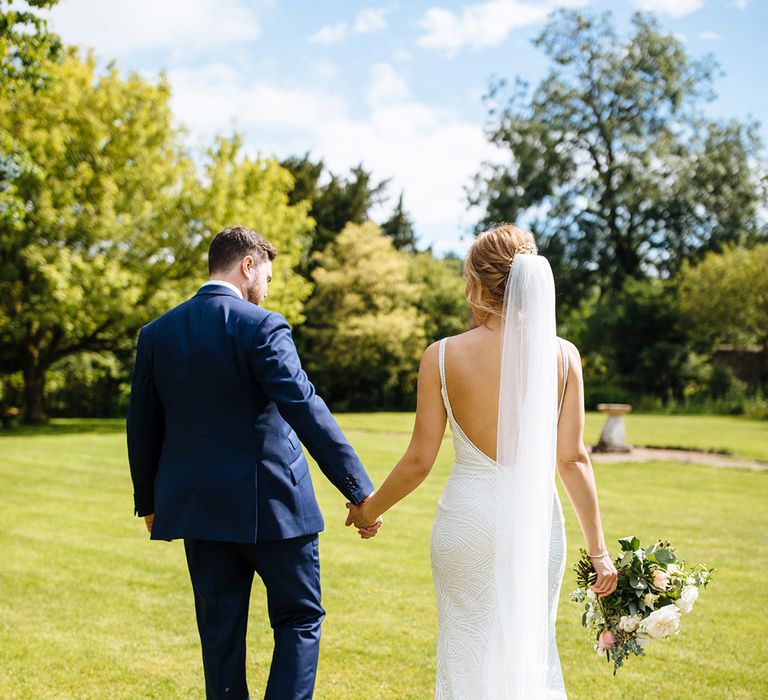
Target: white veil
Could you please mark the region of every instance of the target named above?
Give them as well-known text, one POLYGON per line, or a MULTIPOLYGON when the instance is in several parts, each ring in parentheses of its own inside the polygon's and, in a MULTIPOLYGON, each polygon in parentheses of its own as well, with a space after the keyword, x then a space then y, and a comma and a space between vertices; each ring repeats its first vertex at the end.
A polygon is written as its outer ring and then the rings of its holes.
POLYGON ((500 630, 499 686, 505 699, 528 700, 548 697, 551 692, 547 683, 551 663, 548 596, 548 576, 551 527, 555 494, 554 470, 556 454, 557 394, 557 351, 554 279, 547 259, 539 255, 517 253, 511 265, 504 301, 499 415, 497 439, 498 485, 497 491, 496 584, 500 630))

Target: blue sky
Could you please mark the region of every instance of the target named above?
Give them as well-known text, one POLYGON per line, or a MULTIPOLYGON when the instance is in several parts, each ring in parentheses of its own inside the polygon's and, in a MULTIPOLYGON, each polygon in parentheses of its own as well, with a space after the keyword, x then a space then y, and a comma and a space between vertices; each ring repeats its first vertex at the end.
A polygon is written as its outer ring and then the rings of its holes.
POLYGON ((392 199, 377 215, 385 215, 402 189, 422 245, 432 244, 437 252, 464 251, 472 239, 468 232, 479 213, 468 210, 464 190, 483 161, 500 157, 485 141, 486 111, 481 98, 492 75, 525 78, 535 83, 547 67, 542 53, 530 44, 553 8, 567 6, 590 11, 612 10, 619 30, 626 30, 631 14, 638 9, 654 11, 668 31, 678 35, 692 56, 713 52, 725 74, 715 82, 718 99, 707 108, 711 116, 759 119, 764 140, 768 141, 768 89, 764 74, 767 55, 768 0, 532 0, 345 2, 334 0, 63 0, 52 12, 52 24, 66 42, 91 47, 102 60, 116 58, 123 70, 136 70, 150 78, 166 70, 174 90, 173 105, 176 118, 188 128, 192 145, 206 145, 216 133, 242 132, 249 152, 281 157, 308 152, 341 173, 361 161, 378 178, 391 178, 392 199))

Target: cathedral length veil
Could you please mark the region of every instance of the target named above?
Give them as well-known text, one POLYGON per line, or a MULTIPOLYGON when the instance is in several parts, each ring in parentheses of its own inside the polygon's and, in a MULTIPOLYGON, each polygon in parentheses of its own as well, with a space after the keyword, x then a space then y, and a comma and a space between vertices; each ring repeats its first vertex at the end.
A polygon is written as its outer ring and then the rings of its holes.
POLYGON ((557 655, 550 655, 550 624, 548 604, 548 574, 553 505, 555 494, 554 469, 556 456, 557 376, 554 279, 548 260, 540 255, 517 253, 511 265, 504 300, 499 416, 497 438, 498 486, 497 491, 496 585, 500 630, 499 656, 497 666, 499 699, 536 700, 551 697, 553 693, 547 682, 551 664, 560 664, 557 655))

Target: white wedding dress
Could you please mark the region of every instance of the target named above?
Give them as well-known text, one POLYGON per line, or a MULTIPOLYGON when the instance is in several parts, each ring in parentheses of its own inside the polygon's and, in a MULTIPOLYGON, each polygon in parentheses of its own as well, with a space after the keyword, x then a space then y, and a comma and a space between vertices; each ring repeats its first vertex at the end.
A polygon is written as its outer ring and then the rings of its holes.
MULTIPOLYGON (((503 652, 502 634, 509 620, 505 621, 498 598, 497 553, 507 542, 499 542, 498 519, 508 517, 496 496, 503 487, 504 471, 499 463, 487 456, 469 440, 454 417, 445 381, 445 338, 439 345, 439 362, 442 395, 453 436, 455 460, 438 506, 431 536, 430 550, 438 613, 438 633, 436 659, 436 700, 563 700, 566 695, 555 638, 555 626, 559 593, 565 565, 565 535, 562 511, 556 489, 552 488, 552 513, 548 557, 548 615, 544 655, 548 657, 539 683, 512 688, 508 674, 517 672, 503 652)), ((558 346, 564 374, 564 382, 557 408, 557 420, 561 411, 568 372, 567 357, 559 337, 558 346)), ((519 644, 524 639, 525 631, 516 630, 519 644)), ((552 404, 553 415, 557 398, 555 389, 552 404)), ((555 463, 551 464, 553 485, 555 463)))

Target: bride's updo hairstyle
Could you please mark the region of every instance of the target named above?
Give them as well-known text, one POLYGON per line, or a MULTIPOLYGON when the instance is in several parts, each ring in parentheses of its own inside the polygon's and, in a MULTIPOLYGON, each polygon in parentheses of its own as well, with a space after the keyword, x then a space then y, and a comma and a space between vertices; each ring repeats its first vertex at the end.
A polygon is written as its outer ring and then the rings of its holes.
POLYGON ((484 325, 492 315, 501 317, 502 313, 507 280, 515 255, 520 253, 537 254, 534 236, 512 224, 505 223, 496 226, 478 235, 468 251, 464 266, 467 299, 478 325, 484 325))

